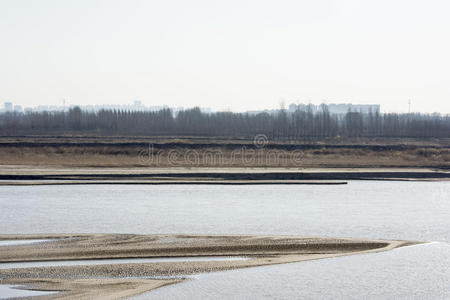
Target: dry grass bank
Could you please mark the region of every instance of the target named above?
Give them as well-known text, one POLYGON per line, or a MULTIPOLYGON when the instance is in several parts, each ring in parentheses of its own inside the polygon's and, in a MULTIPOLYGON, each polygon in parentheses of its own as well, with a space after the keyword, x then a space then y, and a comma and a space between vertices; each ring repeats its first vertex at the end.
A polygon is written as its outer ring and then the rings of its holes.
POLYGON ((111 138, 63 137, 57 138, 47 137, 23 138, 0 138, 0 165, 25 165, 75 167, 189 167, 212 167, 217 168, 246 167, 340 168, 345 167, 360 168, 369 167, 373 168, 390 167, 419 167, 450 168, 450 142, 446 140, 371 140, 351 140, 344 142, 331 141, 310 143, 300 142, 270 142, 262 148, 255 147, 251 140, 196 139, 130 138, 111 138))

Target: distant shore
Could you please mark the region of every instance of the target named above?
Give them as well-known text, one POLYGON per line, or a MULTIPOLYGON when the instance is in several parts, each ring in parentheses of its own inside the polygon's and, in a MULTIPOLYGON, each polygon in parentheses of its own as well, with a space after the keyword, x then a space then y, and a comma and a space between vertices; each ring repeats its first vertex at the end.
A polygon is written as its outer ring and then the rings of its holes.
POLYGON ((211 137, 129 137, 111 136, 12 136, 10 137, 0 137, 0 165, 82 168, 239 168, 333 168, 431 168, 439 170, 450 170, 450 139, 367 138, 319 140, 286 140, 266 141, 261 145, 250 139, 211 137))
POLYGON ((437 181, 450 180, 450 139, 371 138, 297 141, 286 140, 268 141, 258 145, 255 140, 238 138, 231 139, 218 137, 141 137, 101 136, 72 136, 20 136, 0 137, 0 185, 136 184, 211 184, 234 185, 277 184, 344 184, 350 180, 398 180, 437 181))
POLYGON ((151 185, 172 184, 209 184, 234 185, 283 184, 287 185, 298 184, 307 184, 324 185, 345 184, 350 180, 391 180, 424 181, 450 181, 450 171, 424 168, 298 168, 137 168, 106 168, 92 167, 88 168, 70 167, 35 166, 22 166, 0 165, 0 185, 64 185, 87 184, 147 184, 151 185))

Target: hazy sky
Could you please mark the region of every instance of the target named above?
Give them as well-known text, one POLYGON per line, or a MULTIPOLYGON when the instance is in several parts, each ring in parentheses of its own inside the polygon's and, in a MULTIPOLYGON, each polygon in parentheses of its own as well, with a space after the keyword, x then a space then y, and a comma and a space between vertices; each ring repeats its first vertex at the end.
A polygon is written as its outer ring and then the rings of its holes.
POLYGON ((68 104, 83 104, 130 103, 137 99, 148 105, 199 106, 238 111, 278 107, 282 98, 286 102, 322 103, 327 102, 380 103, 385 111, 408 111, 408 99, 412 99, 412 110, 450 112, 450 1, 446 0, 272 0, 188 0, 106 1, 84 0, 0 0, 0 102, 9 101, 27 106, 42 104, 60 104, 65 97, 68 104))

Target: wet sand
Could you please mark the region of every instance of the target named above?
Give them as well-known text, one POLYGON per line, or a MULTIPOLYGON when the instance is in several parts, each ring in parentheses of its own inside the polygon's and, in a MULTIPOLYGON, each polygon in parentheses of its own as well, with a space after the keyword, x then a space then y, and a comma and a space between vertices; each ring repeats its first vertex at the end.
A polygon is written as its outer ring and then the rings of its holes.
POLYGON ((403 180, 426 181, 450 181, 450 171, 444 170, 421 168, 326 168, 308 169, 298 168, 170 168, 84 168, 21 166, 14 166, 0 165, 0 185, 64 185, 87 184, 146 184, 150 185, 173 184, 206 184, 239 185, 274 184, 312 184, 316 185, 345 184, 349 180, 403 180))
POLYGON ((50 242, 17 246, 5 246, 0 248, 0 263, 13 262, 87 259, 86 266, 59 266, 13 269, 0 269, 0 284, 20 284, 30 289, 64 291, 55 295, 42 296, 42 299, 76 299, 94 297, 100 299, 117 299, 131 296, 166 285, 188 280, 186 276, 200 273, 296 262, 347 255, 384 251, 417 243, 406 241, 347 239, 335 238, 297 237, 287 236, 177 235, 90 234, 68 235, 0 235, 0 240, 29 239, 57 239, 50 242), (89 265, 88 259, 170 257, 185 257, 187 256, 231 256, 248 257, 248 260, 223 261, 196 261, 116 264, 94 265, 89 265))

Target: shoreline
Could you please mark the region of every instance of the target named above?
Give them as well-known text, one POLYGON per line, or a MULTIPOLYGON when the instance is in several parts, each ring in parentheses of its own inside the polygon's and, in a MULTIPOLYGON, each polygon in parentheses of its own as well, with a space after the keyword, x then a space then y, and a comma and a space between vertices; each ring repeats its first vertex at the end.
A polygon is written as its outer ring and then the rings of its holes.
POLYGON ((400 247, 421 243, 410 241, 384 240, 282 236, 240 235, 147 235, 125 234, 44 234, 14 235, 0 235, 0 240, 18 240, 51 238, 56 240, 50 242, 17 246, 3 246, 0 255, 0 262, 73 260, 86 259, 86 265, 70 266, 54 266, 12 269, 0 269, 0 284, 16 284, 23 285, 28 289, 65 291, 58 294, 45 296, 41 299, 75 299, 92 295, 98 295, 105 299, 117 299, 138 294, 170 284, 174 284, 186 280, 188 275, 253 267, 289 263, 349 255, 387 251, 400 247), (161 257, 187 257, 190 256, 206 257, 211 256, 246 256, 249 260, 197 261, 143 263, 108 264, 100 265, 89 265, 89 259, 161 257))
POLYGON ((0 185, 45 185, 90 184, 146 184, 150 185, 171 184, 179 185, 187 184, 243 185, 270 184, 313 184, 317 185, 340 184, 345 184, 350 180, 414 181, 450 181, 450 171, 440 169, 420 168, 283 168, 248 168, 244 167, 238 168, 144 168, 140 167, 130 168, 118 168, 92 167, 88 168, 40 166, 24 166, 0 165, 0 185))
POLYGON ((37 186, 60 185, 194 185, 192 184, 199 185, 346 185, 347 181, 337 181, 325 180, 321 181, 293 180, 233 180, 235 181, 227 180, 182 180, 184 181, 176 180, 129 180, 72 180, 68 181, 58 180, 54 181, 50 180, 18 180, 10 181, 4 180, 6 181, 0 181, 0 186, 37 186))

